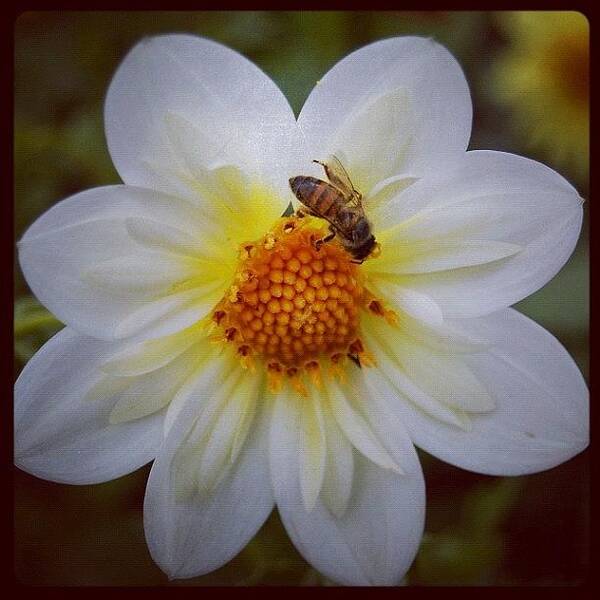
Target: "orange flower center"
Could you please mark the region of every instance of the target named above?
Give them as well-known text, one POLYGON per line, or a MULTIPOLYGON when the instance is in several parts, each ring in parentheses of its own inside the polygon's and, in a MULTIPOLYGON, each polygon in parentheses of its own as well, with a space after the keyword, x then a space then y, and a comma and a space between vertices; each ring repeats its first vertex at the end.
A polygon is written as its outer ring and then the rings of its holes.
POLYGON ((242 244, 240 260, 234 283, 213 312, 213 320, 221 332, 220 339, 235 345, 243 366, 253 368, 256 358, 263 363, 269 376, 269 389, 277 391, 286 377, 301 391, 305 391, 303 383, 304 375, 318 387, 324 365, 330 373, 340 373, 340 364, 349 357, 357 366, 368 366, 374 362, 363 346, 359 333, 360 309, 366 308, 381 316, 391 315, 363 286, 358 265, 351 262, 351 256, 337 243, 329 242, 316 249, 314 241, 323 237, 323 230, 310 225, 308 218, 289 217, 281 220, 274 229, 257 242, 242 244))

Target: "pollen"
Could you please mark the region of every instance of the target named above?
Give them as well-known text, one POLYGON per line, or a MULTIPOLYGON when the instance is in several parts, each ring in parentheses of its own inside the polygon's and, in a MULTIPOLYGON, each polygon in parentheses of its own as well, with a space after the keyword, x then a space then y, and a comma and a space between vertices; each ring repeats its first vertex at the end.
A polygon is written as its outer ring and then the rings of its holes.
POLYGON ((343 362, 366 367, 376 364, 360 339, 360 314, 362 310, 387 318, 389 311, 365 288, 358 264, 352 262, 352 257, 335 241, 316 246, 315 241, 326 235, 326 230, 309 223, 310 219, 293 217, 282 219, 259 241, 243 243, 240 249, 238 269, 230 287, 212 313, 212 320, 222 332, 220 339, 226 344, 233 344, 244 368, 264 368, 270 391, 277 393, 287 381, 300 395, 306 395, 308 384, 320 389, 324 377, 328 375, 343 378, 343 362))

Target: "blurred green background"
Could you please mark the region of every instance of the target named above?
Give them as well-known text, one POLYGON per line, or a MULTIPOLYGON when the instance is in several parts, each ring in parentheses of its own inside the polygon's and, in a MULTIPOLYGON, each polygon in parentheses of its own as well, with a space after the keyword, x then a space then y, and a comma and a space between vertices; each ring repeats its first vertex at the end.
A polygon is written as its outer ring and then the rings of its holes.
MULTIPOLYGON (((430 36, 447 46, 462 65, 472 90, 475 111, 471 149, 488 148, 518 153, 545 162, 568 178, 586 200, 584 230, 573 258, 546 287, 516 306, 552 332, 568 350, 588 377, 589 276, 588 271, 588 223, 589 31, 586 19, 578 13, 396 12, 30 12, 21 15, 15 25, 15 239, 45 210, 68 195, 90 187, 120 182, 106 149, 102 120, 104 95, 115 69, 130 47, 144 36, 173 32, 193 33, 215 39, 245 54, 277 82, 297 113, 317 80, 337 61, 354 49, 380 38, 410 34, 430 36)), ((589 467, 587 451, 563 465, 538 475, 516 478, 495 478, 462 471, 421 453, 428 491, 426 532, 420 552, 405 580, 410 585, 550 585, 577 584, 586 577, 589 559, 589 467)), ((15 569, 19 582, 37 585, 332 585, 302 560, 288 539, 275 512, 240 556, 218 571, 196 579, 169 582, 149 556, 143 536, 142 502, 149 466, 119 480, 95 486, 65 486, 42 481, 15 470, 15 569)), ((17 266, 15 270, 15 376, 40 345, 62 326, 33 299, 17 266)))

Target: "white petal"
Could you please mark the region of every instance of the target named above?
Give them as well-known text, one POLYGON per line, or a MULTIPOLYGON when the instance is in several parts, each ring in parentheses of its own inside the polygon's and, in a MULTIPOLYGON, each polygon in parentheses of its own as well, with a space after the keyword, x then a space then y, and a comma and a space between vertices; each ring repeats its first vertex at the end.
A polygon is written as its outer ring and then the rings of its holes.
MULTIPOLYGON (((194 393, 200 379, 202 381, 205 376, 204 369, 198 373, 190 377, 180 388, 172 400, 166 413, 164 425, 165 438, 173 425, 177 417, 187 402, 189 397, 194 393)), ((208 364, 206 368, 210 368, 208 364)))
POLYGON ((319 81, 303 107, 298 120, 314 158, 322 159, 333 153, 343 161, 355 185, 366 195, 381 180, 403 173, 419 178, 432 170, 444 168, 466 150, 470 136, 472 109, 467 83, 459 65, 446 49, 430 39, 414 37, 398 37, 379 41, 353 52, 338 63, 319 81))
MULTIPOLYGON (((517 253, 522 249, 520 245, 488 240, 484 241, 460 240, 430 240, 422 241, 406 240, 401 238, 393 241, 396 256, 385 256, 375 264, 370 272, 386 275, 404 275, 445 271, 489 263, 509 257, 517 253)), ((393 243, 387 240, 386 245, 393 243)))
POLYGON ((402 350, 403 366, 411 379, 417 382, 424 391, 444 404, 469 412, 486 412, 494 409, 494 402, 492 398, 462 359, 437 353, 414 344, 404 344, 402 350))
POLYGON ((125 223, 130 236, 139 243, 152 249, 180 253, 188 256, 197 257, 202 256, 204 252, 204 248, 202 240, 189 234, 179 229, 141 217, 136 218, 133 217, 126 219, 125 223))
POLYGON ((463 468, 492 475, 516 475, 535 472, 554 467, 582 451, 588 445, 589 429, 589 405, 587 387, 575 363, 556 339, 537 324, 513 310, 507 309, 464 324, 479 335, 487 337, 493 345, 488 351, 463 358, 495 402, 495 409, 487 413, 471 415, 472 429, 464 430, 430 417, 401 399, 376 379, 380 377, 376 369, 367 369, 366 374, 401 417, 416 444, 441 459, 463 468))
MULTIPOLYGON (((459 425, 465 423, 455 421, 457 414, 453 411, 444 411, 444 407, 470 412, 485 412, 495 408, 493 399, 465 362, 465 353, 454 353, 452 347, 437 348, 423 344, 408 335, 400 324, 396 327, 392 327, 380 318, 367 316, 364 326, 369 332, 369 340, 381 358, 381 370, 390 369, 392 381, 396 381, 396 375, 392 370, 401 370, 402 374, 417 386, 424 394, 410 395, 413 400, 425 396, 443 406, 434 411, 437 417, 459 425), (390 364, 390 358, 396 365, 390 364)), ((471 352, 485 349, 489 344, 485 346, 471 348, 471 352)), ((409 390, 399 385, 399 390, 405 390, 409 390)))
POLYGON ((351 494, 354 468, 353 450, 352 446, 337 424, 329 409, 324 410, 324 419, 326 434, 326 466, 321 493, 322 501, 331 512, 338 518, 342 517, 348 506, 351 494))
POLYGON ((430 297, 439 305, 445 318, 462 318, 484 315, 517 302, 543 286, 560 270, 572 252, 578 239, 582 220, 581 200, 573 187, 557 173, 539 163, 515 155, 486 151, 466 152, 464 159, 456 169, 421 179, 385 205, 377 217, 390 228, 379 236, 383 240, 381 257, 365 264, 368 271, 387 271, 386 282, 411 289, 430 297), (468 257, 463 250, 461 260, 448 256, 445 270, 422 268, 420 273, 401 274, 402 251, 413 244, 424 247, 457 242, 467 248, 474 243, 480 247, 489 241, 490 254, 468 257), (447 269, 453 261, 461 268, 447 269))
MULTIPOLYGON (((223 254, 223 243, 210 245, 205 236, 206 224, 200 213, 181 200, 157 192, 124 186, 115 186, 88 190, 57 204, 39 218, 28 230, 19 244, 19 260, 28 283, 40 301, 61 320, 81 332, 102 339, 111 339, 148 331, 155 325, 161 325, 163 336, 169 327, 185 327, 202 317, 220 298, 231 279, 236 259, 236 247, 232 244, 229 257, 223 254), (151 248, 139 242, 139 230, 146 223, 160 223, 187 236, 203 239, 206 247, 212 250, 212 261, 200 256, 197 260, 163 249, 151 248), (137 219, 136 236, 132 237, 131 219, 137 219), (192 313, 186 320, 177 317, 186 311, 192 313)), ((156 228, 151 228, 148 235, 155 233, 156 228)))
POLYGON ((203 340, 165 365, 151 372, 135 377, 128 377, 122 378, 131 383, 121 392, 110 414, 110 423, 119 423, 140 418, 153 413, 167 406, 174 398, 180 388, 190 376, 201 368, 207 357, 207 351, 202 347, 206 345, 203 340))
POLYGON ((175 286, 179 285, 195 276, 202 265, 193 259, 157 252, 141 253, 135 255, 119 257, 101 262, 81 272, 81 279, 99 291, 113 293, 117 298, 137 300, 150 299, 162 296, 170 292, 175 286))
POLYGON ((254 419, 258 389, 259 378, 244 372, 240 381, 232 391, 229 398, 208 434, 204 442, 198 467, 198 481, 201 492, 210 493, 231 464, 235 464, 236 455, 242 447, 254 419), (233 449, 236 444, 238 449, 233 449))
POLYGON ((372 209, 374 204, 376 206, 391 199, 394 195, 398 194, 418 180, 419 177, 402 174, 400 175, 394 175, 378 182, 369 194, 369 209, 372 209))
POLYGON ((200 327, 192 327, 169 336, 128 345, 116 355, 102 365, 102 370, 109 374, 123 377, 140 375, 158 369, 167 364, 183 353, 198 340, 202 333, 200 327))
POLYGON ((129 338, 133 341, 161 338, 181 331, 197 323, 208 314, 208 313, 223 296, 227 286, 223 282, 231 283, 231 279, 225 276, 216 279, 200 282, 198 286, 186 291, 170 294, 152 302, 140 303, 140 307, 130 311, 128 315, 122 319, 114 331, 113 336, 118 339, 129 338))
POLYGON ((201 418, 207 402, 217 394, 220 384, 228 378, 222 368, 228 364, 223 362, 219 365, 212 365, 196 383, 196 391, 179 413, 152 468, 146 492, 144 507, 145 532, 149 548, 155 562, 172 578, 187 578, 203 574, 218 568, 235 556, 255 534, 272 510, 273 501, 268 469, 266 421, 259 414, 254 422, 235 462, 230 465, 226 464, 219 480, 209 493, 201 493, 193 486, 188 490, 182 489, 181 478, 187 475, 178 471, 181 467, 180 455, 193 450, 194 438, 188 437, 197 418, 201 418))
POLYGON ((398 313, 409 317, 426 326, 440 327, 443 322, 443 315, 442 311, 434 299, 431 296, 397 284, 397 280, 387 277, 382 277, 377 273, 369 272, 370 286, 379 296, 386 299, 398 313))
POLYGON ((381 468, 394 470, 398 472, 402 472, 401 468, 389 455, 371 429, 364 417, 352 407, 354 388, 342 386, 332 381, 327 390, 330 409, 338 425, 355 448, 381 468))
POLYGON ((198 201, 195 180, 202 179, 201 171, 212 168, 216 163, 233 165, 288 196, 281 198, 281 213, 291 198, 287 179, 298 169, 289 167, 302 144, 292 110, 281 92, 269 77, 240 54, 213 41, 188 35, 167 35, 145 39, 132 49, 119 67, 110 85, 105 106, 105 126, 110 153, 120 175, 126 183, 161 190, 198 201))
MULTIPOLYGON (((465 331, 463 327, 458 328, 448 321, 437 324, 425 323, 410 317, 406 314, 401 313, 397 314, 397 327, 406 338, 423 345, 436 351, 455 354, 471 353, 484 350, 489 345, 487 341, 477 336, 472 332, 465 331)), ((374 322, 379 322, 379 326, 385 326, 378 319, 374 322)), ((366 319, 371 318, 368 313, 366 319)))
POLYGON ((388 391, 388 395, 398 398, 398 402, 406 403, 432 417, 436 420, 463 429, 470 429, 470 418, 456 409, 443 403, 437 398, 426 392, 417 382, 413 381, 401 367, 401 360, 400 349, 385 342, 381 336, 377 337, 372 327, 369 332, 365 331, 365 339, 367 346, 375 352, 377 363, 377 369, 367 369, 365 373, 365 379, 369 381, 374 370, 379 378, 385 377, 391 386, 388 391))
POLYGON ((300 441, 298 427, 300 405, 281 395, 277 398, 271 426, 271 467, 275 496, 280 514, 287 531, 298 550, 318 570, 336 582, 348 585, 392 585, 398 583, 410 565, 418 548, 423 528, 425 508, 424 487, 421 469, 413 447, 407 436, 397 442, 411 470, 403 475, 377 467, 358 452, 354 452, 354 472, 351 496, 347 507, 341 518, 336 517, 320 497, 311 513, 306 511, 302 496, 298 469, 300 441))
POLYGON ((320 404, 322 400, 316 394, 312 394, 306 399, 299 399, 303 404, 301 412, 301 436, 300 459, 300 482, 305 509, 310 512, 314 507, 322 487, 325 472, 326 458, 326 444, 323 417, 320 404))
POLYGON ((15 463, 22 469, 39 477, 63 483, 86 484, 107 481, 133 471, 153 459, 161 443, 164 412, 156 412, 145 417, 117 424, 110 424, 110 416, 123 388, 122 384, 111 391, 105 385, 100 398, 98 387, 95 399, 90 399, 88 392, 104 377, 99 368, 102 362, 115 351, 115 345, 79 335, 66 327, 44 345, 24 368, 15 385, 15 463))

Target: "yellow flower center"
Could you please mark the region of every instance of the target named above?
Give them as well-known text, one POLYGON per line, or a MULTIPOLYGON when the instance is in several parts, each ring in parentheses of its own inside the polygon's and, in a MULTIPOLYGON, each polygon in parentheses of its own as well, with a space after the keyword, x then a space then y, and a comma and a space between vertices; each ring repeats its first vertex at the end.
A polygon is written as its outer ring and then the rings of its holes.
POLYGON ((278 391, 286 378, 300 391, 305 393, 304 377, 319 387, 323 372, 342 376, 341 365, 348 357, 361 367, 373 364, 372 358, 365 349, 359 334, 360 310, 365 308, 380 316, 392 317, 392 312, 384 310, 381 303, 370 294, 363 284, 358 265, 351 262, 351 256, 336 242, 325 243, 317 250, 314 241, 323 237, 324 230, 310 223, 315 219, 291 217, 282 219, 259 241, 242 244, 239 263, 234 282, 211 316, 221 332, 217 339, 234 345, 244 368, 254 368, 257 361, 267 370, 270 391, 278 391))

